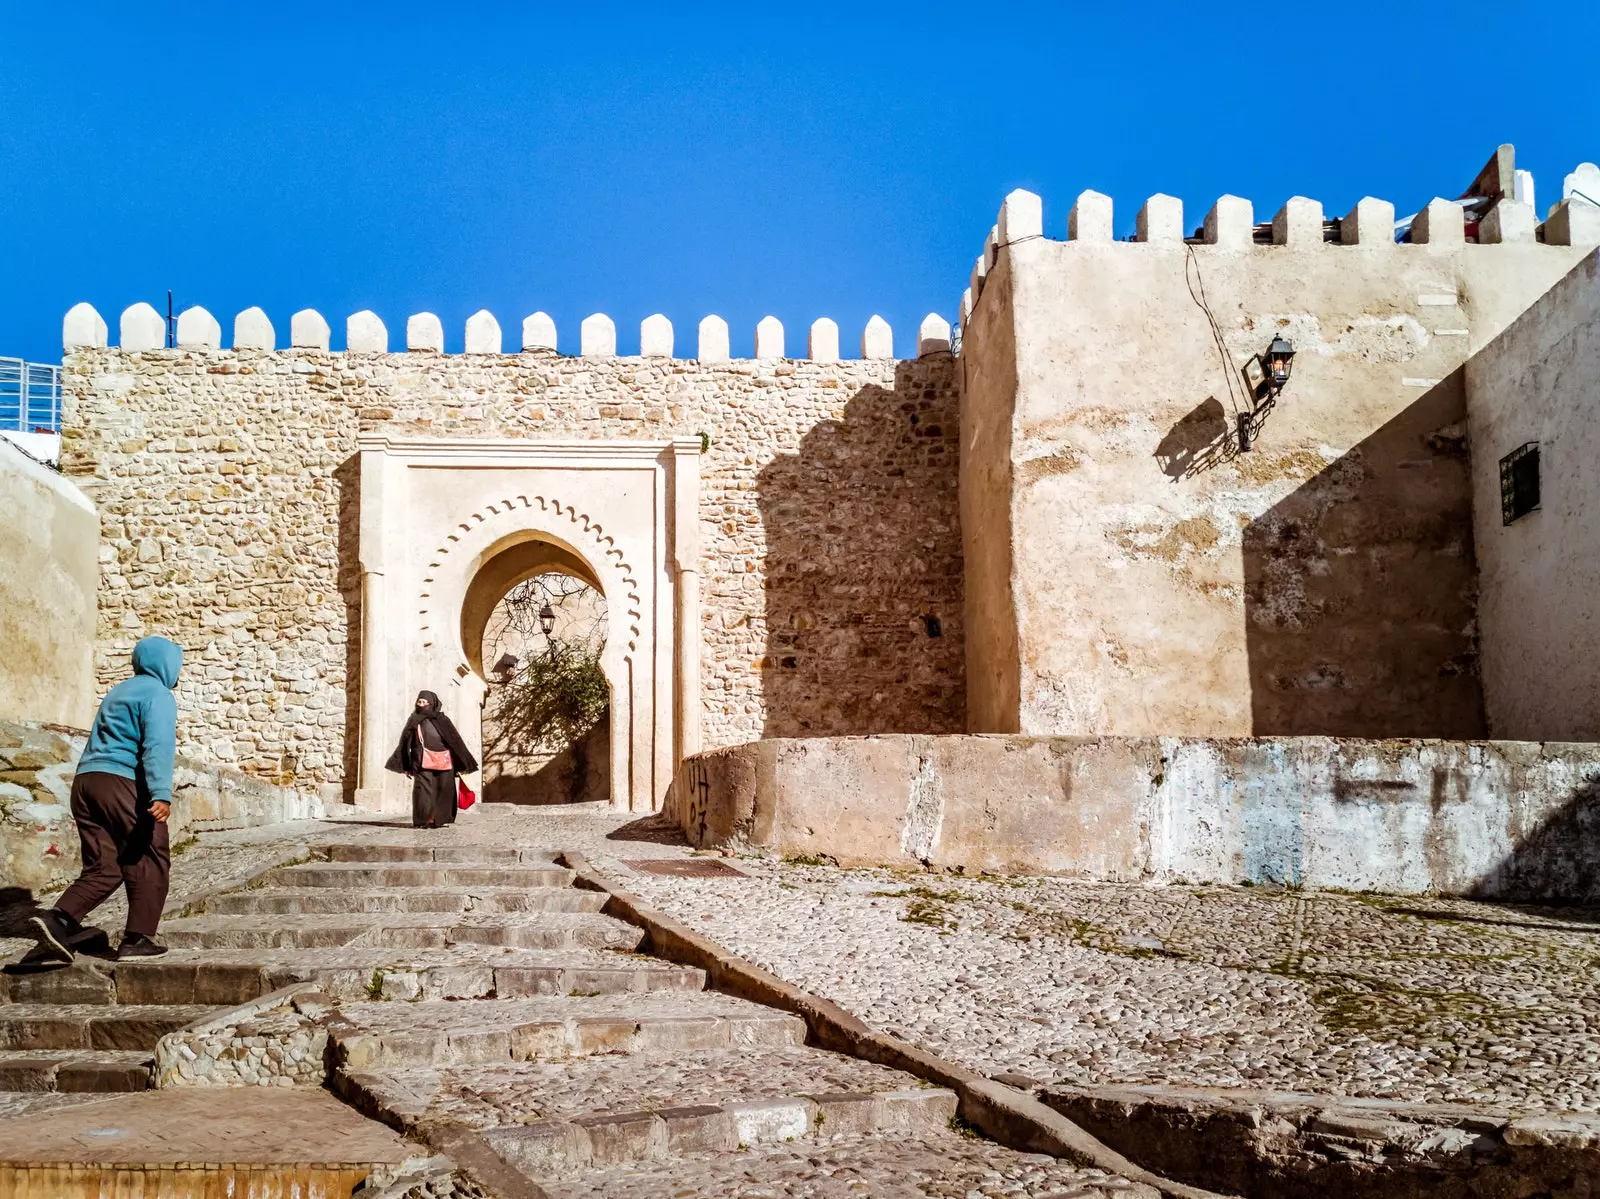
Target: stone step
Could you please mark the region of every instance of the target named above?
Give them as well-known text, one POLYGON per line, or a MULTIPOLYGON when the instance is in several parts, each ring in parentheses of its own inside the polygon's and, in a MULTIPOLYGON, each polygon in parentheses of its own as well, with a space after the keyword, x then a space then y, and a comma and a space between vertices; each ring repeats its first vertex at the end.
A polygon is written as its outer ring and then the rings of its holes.
POLYGON ((564 1061, 596 1054, 676 1053, 740 1047, 798 1047, 806 1038, 805 1022, 791 1015, 722 994, 660 994, 520 1000, 345 1004, 340 1007, 341 1024, 331 1032, 340 1065, 352 1070, 385 1070, 405 1067, 503 1063, 513 1061, 564 1061))
MULTIPOLYGON (((1008 1149, 990 1141, 955 1134, 893 1131, 831 1136, 825 1122, 813 1136, 790 1142, 747 1144, 737 1152, 699 1151, 574 1171, 561 1178, 539 1177, 536 1183, 548 1199, 658 1199, 662 1196, 693 1196, 697 1199, 748 1199, 752 1196, 808 1196, 817 1199, 926 1199, 931 1196, 995 1199, 1006 1196, 1058 1199, 1161 1199, 1157 1189, 1063 1159, 1008 1149)), ((492 1134, 510 1141, 513 1133, 492 1134)))
POLYGON ((168 921, 161 933, 173 949, 280 949, 337 947, 355 944, 406 949, 448 948, 458 944, 537 949, 589 948, 631 951, 641 943, 644 933, 634 926, 596 914, 572 913, 535 914, 514 922, 459 922, 449 914, 411 916, 398 923, 382 914, 368 917, 301 915, 290 921, 256 915, 205 915, 168 921))
POLYGON ((355 889, 411 887, 556 887, 569 885, 575 876, 571 870, 552 866, 524 865, 454 865, 430 863, 401 863, 375 864, 328 862, 276 868, 262 876, 266 885, 355 889))
POLYGON ((426 846, 371 843, 328 843, 315 848, 314 855, 328 861, 350 863, 418 863, 512 865, 520 863, 549 864, 553 861, 553 853, 547 850, 488 845, 426 846))
POLYGON ((564 886, 522 888, 479 887, 445 890, 419 888, 343 890, 325 888, 275 887, 241 891, 212 897, 203 903, 204 914, 227 915, 263 914, 278 915, 425 913, 599 912, 608 897, 603 893, 564 886))
POLYGON ((742 1046, 716 1049, 592 1055, 579 1062, 545 1061, 343 1072, 360 1084, 355 1088, 382 1100, 372 1110, 398 1128, 420 1121, 448 1120, 478 1128, 695 1106, 761 1102, 805 1096, 924 1090, 913 1075, 810 1046, 742 1046))
POLYGON ((224 1008, 246 1002, 268 991, 261 964, 248 961, 220 962, 209 956, 185 957, 176 953, 158 958, 118 963, 81 959, 69 966, 23 973, 0 974, 0 1002, 30 1004, 199 1005, 224 1008))
POLYGON ((213 1006, 195 1005, 39 1004, 0 1004, 0 1049, 17 1050, 55 1049, 74 1050, 153 1050, 160 1037, 194 1022, 217 1010, 213 1006))
POLYGON ((114 1092, 141 1091, 149 1088, 153 1054, 147 1050, 20 1050, 0 1050, 0 1091, 47 1092, 114 1092))

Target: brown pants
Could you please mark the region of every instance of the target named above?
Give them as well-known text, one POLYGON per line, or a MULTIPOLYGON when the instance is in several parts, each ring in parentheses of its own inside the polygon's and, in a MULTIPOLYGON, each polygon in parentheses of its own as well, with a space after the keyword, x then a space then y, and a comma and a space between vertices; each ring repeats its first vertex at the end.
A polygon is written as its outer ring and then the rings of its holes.
POLYGON ((107 773, 91 772, 76 775, 69 803, 79 831, 82 853, 81 874, 55 904, 57 909, 80 921, 124 884, 129 895, 126 931, 151 937, 156 931, 168 891, 170 863, 168 825, 154 821, 148 798, 139 796, 135 781, 107 773))

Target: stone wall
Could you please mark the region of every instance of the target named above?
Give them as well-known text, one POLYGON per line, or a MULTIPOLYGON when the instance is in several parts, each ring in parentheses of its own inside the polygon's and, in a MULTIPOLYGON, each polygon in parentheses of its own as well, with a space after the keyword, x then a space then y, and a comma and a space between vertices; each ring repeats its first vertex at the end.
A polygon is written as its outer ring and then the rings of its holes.
POLYGON ((0 438, 0 635, 0 720, 24 719, 86 726, 92 716, 95 696, 92 647, 95 634, 99 523, 92 505, 72 483, 0 438))
MULTIPOLYGON (((75 764, 84 747, 87 733, 61 727, 0 721, 0 885, 26 887, 38 893, 60 889, 76 877, 81 863, 79 840, 69 803, 75 764)), ((174 846, 190 833, 320 818, 324 810, 320 798, 311 792, 273 785, 233 770, 200 763, 180 756, 176 763, 169 836, 174 846)))
POLYGON ((828 856, 843 865, 931 866, 967 871, 1063 874, 1104 881, 1273 884, 1365 891, 1591 903, 1600 900, 1600 748, 1595 745, 1312 738, 1046 738, 976 735, 936 737, 896 736, 758 742, 698 755, 681 770, 667 809, 694 845, 760 847, 786 854, 828 856))
POLYGON ((104 543, 97 662, 102 687, 120 676, 137 637, 159 632, 183 643, 190 657, 178 689, 183 745, 272 780, 322 783, 332 795, 351 779, 359 708, 356 435, 364 431, 463 437, 639 439, 706 435, 701 484, 703 733, 708 746, 760 737, 883 731, 948 732, 964 727, 961 542, 957 507, 958 383, 948 352, 912 361, 690 360, 484 353, 218 350, 215 339, 182 349, 77 348, 65 359, 63 469, 89 492, 102 513, 104 543))
POLYGON ((1600 677, 1593 667, 1600 655, 1600 546, 1594 521, 1600 504, 1600 304, 1600 252, 1594 253, 1472 359, 1466 370, 1479 588, 1479 624, 1488 729, 1496 736, 1600 741, 1600 677), (1500 459, 1530 441, 1538 444, 1541 482, 1541 507, 1506 525, 1502 518, 1500 459))
POLYGON ((969 384, 983 382, 984 405, 963 408, 963 520, 969 561, 986 563, 969 596, 969 705, 974 731, 1136 735, 1483 736, 1485 723, 1477 665, 1476 603, 1463 365, 1585 255, 1581 247, 1536 242, 1533 211, 1504 201, 1471 245, 1464 241, 1460 207, 1438 200, 1416 221, 1413 244, 1394 244, 1392 206, 1366 199, 1330 233, 1318 203, 1298 198, 1258 231, 1248 201, 1225 197, 1205 220, 1204 244, 1189 244, 1179 201, 1157 196, 1141 215, 1141 242, 1113 242, 1110 198, 1086 192, 1072 211, 1068 241, 1043 236, 1038 197, 1014 193, 981 260, 961 353, 969 384), (1281 334, 1296 347, 1292 378, 1274 405, 1256 406, 1241 369, 1281 334), (978 607, 1017 630, 1014 651, 973 624, 978 607), (1241 451, 1239 417, 1249 418, 1253 444, 1241 451))

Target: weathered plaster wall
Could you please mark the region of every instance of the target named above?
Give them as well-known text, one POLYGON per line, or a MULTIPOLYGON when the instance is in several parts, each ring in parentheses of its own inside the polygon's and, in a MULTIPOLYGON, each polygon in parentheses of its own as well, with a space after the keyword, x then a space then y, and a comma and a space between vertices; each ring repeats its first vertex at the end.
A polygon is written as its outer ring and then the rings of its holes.
MULTIPOLYGON (((86 734, 61 727, 0 721, 0 886, 24 886, 37 892, 59 889, 76 877, 80 864, 80 842, 68 802, 77 760, 83 751, 86 734)), ((323 816, 323 805, 314 792, 271 785, 232 770, 179 757, 174 774, 174 801, 170 818, 172 843, 177 844, 190 832, 247 827, 323 816)))
POLYGON ((1592 252, 1565 278, 1471 359, 1466 372, 1479 586, 1481 666, 1489 728, 1494 736, 1600 741, 1600 548, 1594 518, 1600 510, 1600 252, 1592 252), (1540 445, 1541 507, 1506 527, 1502 519, 1499 459, 1530 440, 1540 445))
POLYGON ((339 784, 353 774, 360 584, 355 555, 360 512, 354 438, 361 432, 460 437, 651 439, 708 435, 701 482, 703 734, 709 746, 761 737, 875 731, 952 731, 964 727, 960 533, 957 507, 958 385, 948 353, 911 361, 686 360, 514 354, 353 353, 194 349, 81 349, 65 362, 63 467, 97 502, 105 526, 97 658, 101 686, 119 677, 135 639, 149 632, 175 637, 191 654, 179 690, 183 745, 269 778, 339 784), (930 636, 926 615, 938 617, 941 636, 930 636))
POLYGON ((790 854, 830 855, 844 864, 930 865, 974 871, 1056 873, 1102 880, 1208 883, 1286 883, 1321 888, 1593 902, 1600 894, 1600 747, 1514 742, 1365 741, 1324 738, 1037 738, 1022 736, 885 736, 760 742, 701 754, 685 763, 668 809, 695 845, 750 845, 790 854))
POLYGON ((90 501, 68 480, 28 457, 0 438, 0 619, 0 719, 24 719, 84 726, 92 718, 95 695, 92 646, 95 634, 100 522, 90 501))
MULTIPOLYGON (((1004 494, 991 460, 963 457, 967 558, 977 558, 976 538, 1007 538, 1018 647, 1014 683, 990 684, 983 664, 968 662, 985 693, 1020 695, 1015 721, 982 704, 986 728, 1033 733, 1476 737, 1486 731, 1476 661, 1475 591, 1462 365, 1579 260, 1584 250, 1528 241, 1489 245, 1432 243, 1393 245, 1386 218, 1360 245, 1325 244, 1320 211, 1298 206, 1288 245, 1252 245, 1248 206, 1234 207, 1218 244, 1188 245, 1176 238, 1135 243, 1111 242, 1109 200, 1088 195, 1072 241, 1025 235, 995 251, 962 347, 969 380, 1008 369, 1003 357, 1014 343, 1016 390, 1005 402, 1012 487, 1004 494), (1299 350, 1289 388, 1258 428, 1252 452, 1237 453, 1236 413, 1247 408, 1239 368, 1280 332, 1299 350), (992 336, 990 305, 1011 309, 1012 340, 992 336)), ((968 635, 974 658, 993 641, 969 609, 968 635)))

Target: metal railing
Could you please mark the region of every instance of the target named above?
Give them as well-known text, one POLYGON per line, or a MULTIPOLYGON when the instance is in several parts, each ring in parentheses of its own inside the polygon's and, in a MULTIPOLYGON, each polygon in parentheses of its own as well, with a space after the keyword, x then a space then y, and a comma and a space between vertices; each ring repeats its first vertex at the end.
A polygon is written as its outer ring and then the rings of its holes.
POLYGON ((28 362, 18 358, 0 357, 0 429, 42 433, 57 433, 60 426, 61 366, 28 362))

